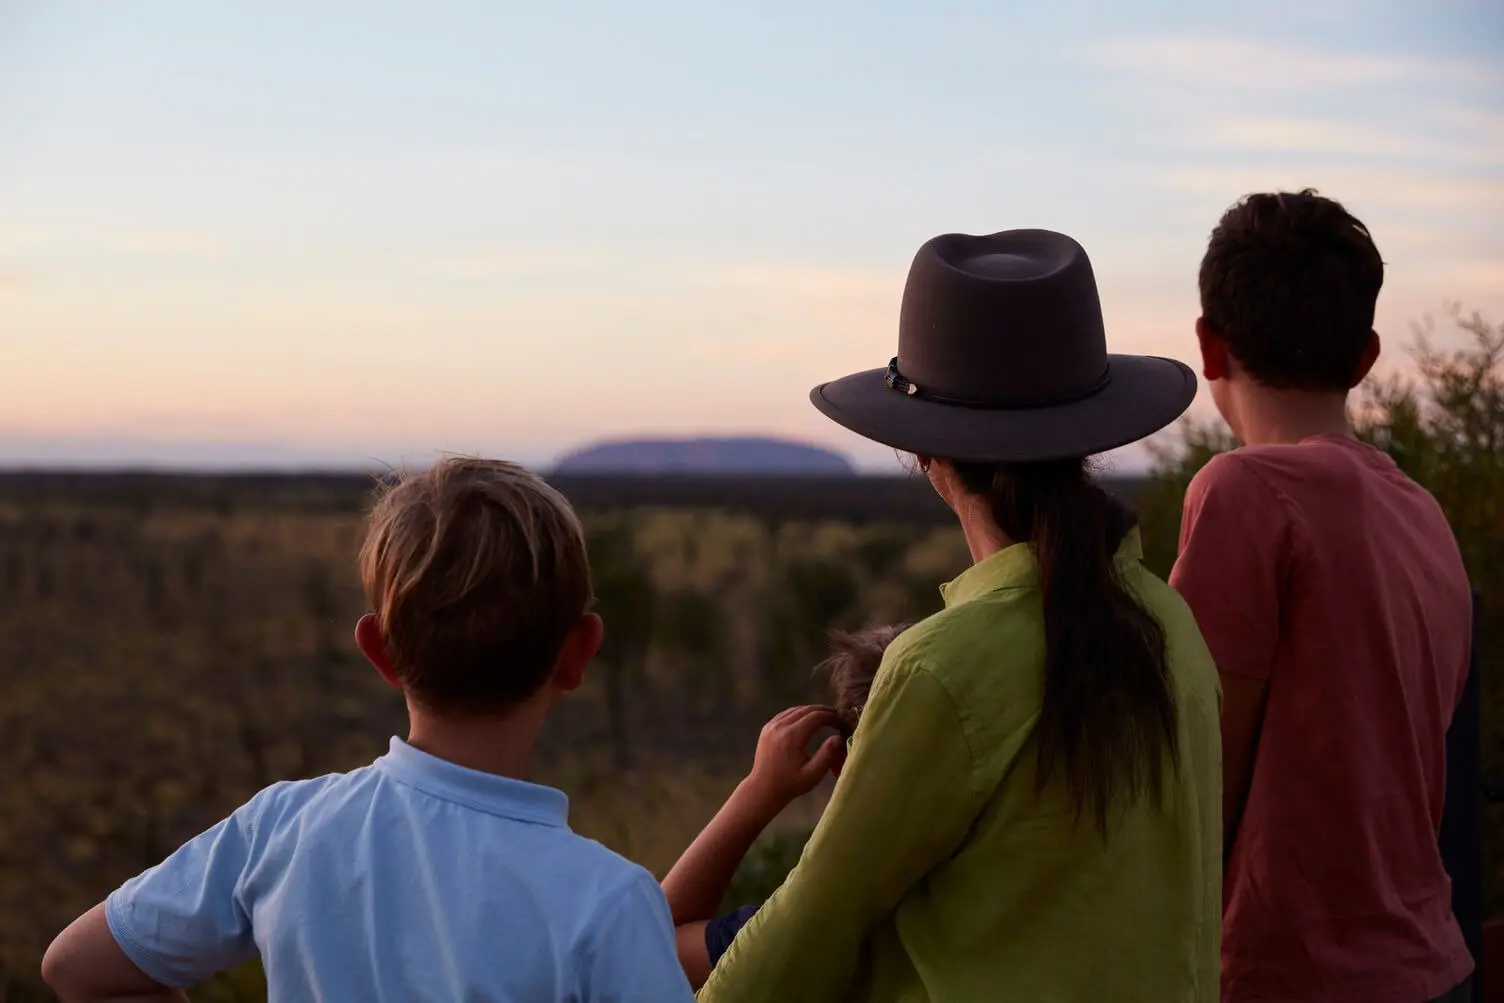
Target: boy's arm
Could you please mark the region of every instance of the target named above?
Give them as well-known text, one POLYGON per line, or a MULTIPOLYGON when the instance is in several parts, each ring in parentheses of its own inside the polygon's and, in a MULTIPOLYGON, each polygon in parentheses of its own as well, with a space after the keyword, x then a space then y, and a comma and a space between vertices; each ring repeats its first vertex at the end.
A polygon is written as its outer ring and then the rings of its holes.
POLYGON ((715 915, 741 862, 758 837, 788 803, 779 803, 750 777, 740 783, 717 814, 680 857, 663 881, 662 886, 675 925, 707 921, 715 915))
POLYGON ((677 955, 682 969, 692 988, 698 990, 708 978, 712 967, 707 940, 708 920, 698 920, 676 925, 675 930, 677 955))
POLYGON ((1281 616, 1280 601, 1287 569, 1292 525, 1282 499, 1234 453, 1217 456, 1194 478, 1186 494, 1179 555, 1169 581, 1189 605, 1217 666, 1222 687, 1223 820, 1224 854, 1230 854, 1251 786, 1272 668, 1280 638, 1281 616))
POLYGON ((100 904, 76 920, 55 939, 43 959, 42 975, 63 1003, 105 1003, 109 1001, 144 1003, 186 1003, 188 997, 182 991, 162 985, 144 974, 122 950, 109 929, 104 905, 100 904))
POLYGON ((903 897, 961 846, 997 782, 990 766, 1013 761, 1033 730, 1025 726, 1006 738, 982 770, 965 739, 963 724, 948 691, 922 667, 886 660, 832 799, 793 872, 736 937, 701 992, 702 1003, 800 1003, 845 998, 859 973, 863 949, 873 930, 892 914, 903 897))
POLYGON ((707 978, 712 967, 705 929, 725 896, 736 870, 758 836, 781 810, 744 780, 713 819, 681 856, 662 883, 674 927, 679 961, 692 986, 698 989, 707 978))
POLYGON ((697 990, 703 986, 719 959, 724 954, 739 931, 757 911, 756 907, 746 906, 708 921, 694 921, 678 925, 675 929, 680 964, 692 987, 697 990))
POLYGON ((1250 793, 1267 695, 1267 684, 1263 681, 1221 673, 1222 689, 1221 735, 1223 754, 1223 785, 1224 867, 1231 854, 1240 821, 1250 793))
POLYGON ((828 740, 812 758, 803 752, 819 729, 836 726, 837 715, 827 707, 795 707, 780 713, 763 728, 752 773, 737 786, 723 807, 678 860, 661 884, 676 930, 678 957, 685 973, 696 989, 704 983, 712 967, 706 935, 709 922, 714 918, 739 865, 757 838, 791 801, 813 789, 825 775, 839 765, 843 749, 838 739, 828 740))
POLYGON ((166 860, 129 881, 63 932, 50 947, 43 965, 43 976, 65 1001, 80 1003, 117 999, 182 1000, 171 991, 191 986, 256 955, 250 921, 236 894, 250 855, 247 827, 265 791, 228 818, 183 845, 166 860))
POLYGON ((819 729, 836 727, 838 716, 828 707, 810 706, 791 708, 774 717, 761 731, 753 771, 741 782, 719 812, 681 856, 661 884, 675 925, 712 919, 725 896, 737 868, 759 835, 792 801, 813 789, 840 761, 843 747, 838 739, 829 739, 812 758, 803 752, 819 729))

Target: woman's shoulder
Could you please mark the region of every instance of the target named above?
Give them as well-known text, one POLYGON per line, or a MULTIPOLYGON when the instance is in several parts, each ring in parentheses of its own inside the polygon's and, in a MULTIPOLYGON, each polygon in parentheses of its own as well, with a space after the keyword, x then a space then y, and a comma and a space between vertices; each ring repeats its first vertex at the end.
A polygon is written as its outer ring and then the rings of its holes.
POLYGON ((1134 563, 1125 579, 1127 585, 1140 601, 1168 632, 1172 632, 1195 623, 1193 614, 1185 600, 1161 577, 1139 563, 1134 563))
POLYGON ((1027 654, 1032 639, 1043 653, 1043 620, 1039 594, 1035 589, 1015 588, 994 591, 972 600, 943 609, 916 623, 898 636, 888 650, 894 658, 938 668, 958 662, 962 663, 981 658, 996 664, 999 655, 1027 654))
POLYGON ((940 611, 908 628, 895 639, 886 652, 880 673, 891 682, 906 674, 927 674, 942 686, 966 716, 1007 717, 1022 709, 1024 716, 1037 712, 1044 654, 1044 632, 1037 594, 1028 590, 1006 590, 940 611))
POLYGON ((1137 564, 1129 584, 1140 600, 1160 624, 1164 631, 1173 671, 1181 678, 1182 686, 1215 691, 1218 685, 1215 665, 1190 606, 1178 592, 1160 577, 1137 564))

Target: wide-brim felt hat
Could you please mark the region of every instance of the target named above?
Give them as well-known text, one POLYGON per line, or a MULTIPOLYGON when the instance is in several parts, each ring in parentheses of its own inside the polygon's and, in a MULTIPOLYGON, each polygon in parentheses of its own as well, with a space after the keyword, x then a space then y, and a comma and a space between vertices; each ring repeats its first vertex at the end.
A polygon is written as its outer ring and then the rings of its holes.
POLYGON ((952 460, 982 462, 1034 462, 1096 454, 1141 440, 1176 421, 1193 401, 1198 386, 1192 369, 1173 359, 1108 353, 1097 285, 1086 251, 1071 237, 1048 230, 1022 229, 981 236, 949 234, 927 241, 914 256, 899 311, 898 354, 889 364, 816 386, 810 400, 826 416, 862 436, 907 452, 952 460))

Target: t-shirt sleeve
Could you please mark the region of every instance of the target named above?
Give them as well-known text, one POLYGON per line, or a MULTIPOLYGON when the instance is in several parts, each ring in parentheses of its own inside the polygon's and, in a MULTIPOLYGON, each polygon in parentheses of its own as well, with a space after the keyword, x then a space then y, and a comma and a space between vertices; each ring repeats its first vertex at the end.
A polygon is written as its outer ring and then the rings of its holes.
POLYGON ((1236 452, 1216 457, 1195 476, 1186 494, 1178 558, 1169 581, 1190 606, 1220 673, 1260 680, 1268 680, 1279 642, 1283 582, 1287 573, 1291 524, 1286 503, 1236 452))
POLYGON ((106 899, 105 916, 113 937, 130 960, 151 979, 171 988, 188 988, 253 957, 256 951, 250 918, 240 898, 241 879, 250 862, 252 838, 263 795, 258 796, 234 814, 184 844, 161 863, 126 882, 106 899))
POLYGON ((712 970, 720 958, 726 951, 737 934, 757 911, 757 906, 745 906, 731 912, 715 917, 706 924, 705 933, 706 950, 710 966, 712 970))
POLYGON ((863 951, 870 936, 926 874, 957 852, 992 790, 977 767, 951 694, 924 668, 901 660, 884 665, 865 709, 851 755, 843 767, 830 802, 793 871, 737 936, 698 995, 702 1003, 791 1003, 844 999, 860 975, 863 951))
POLYGON ((630 882, 607 898, 599 908, 585 937, 581 1003, 690 1003, 694 995, 679 961, 671 913, 658 883, 644 870, 630 882))

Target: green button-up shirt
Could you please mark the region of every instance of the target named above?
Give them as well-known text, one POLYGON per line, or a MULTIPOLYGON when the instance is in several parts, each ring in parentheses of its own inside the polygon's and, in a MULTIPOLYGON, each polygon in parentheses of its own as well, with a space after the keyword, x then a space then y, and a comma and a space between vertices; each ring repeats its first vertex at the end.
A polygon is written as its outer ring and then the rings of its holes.
POLYGON ((1221 856, 1219 690, 1216 670, 1189 610, 1170 588, 1142 567, 1138 533, 1132 532, 1116 555, 1120 574, 1165 627, 1178 717, 1180 761, 1158 805, 1144 797, 1117 815, 1105 843, 1087 813, 1080 821, 1059 779, 1037 795, 1033 731, 1040 711, 1045 641, 1036 563, 1028 545, 1012 545, 972 567, 942 590, 947 608, 901 634, 885 655, 831 802, 791 875, 735 938, 698 998, 708 1003, 880 1001, 1075 1003, 1215 1003, 1218 997, 1221 856))

